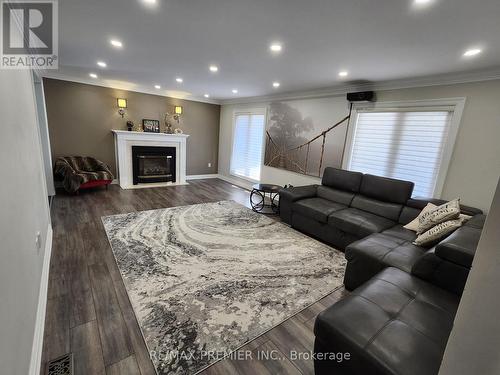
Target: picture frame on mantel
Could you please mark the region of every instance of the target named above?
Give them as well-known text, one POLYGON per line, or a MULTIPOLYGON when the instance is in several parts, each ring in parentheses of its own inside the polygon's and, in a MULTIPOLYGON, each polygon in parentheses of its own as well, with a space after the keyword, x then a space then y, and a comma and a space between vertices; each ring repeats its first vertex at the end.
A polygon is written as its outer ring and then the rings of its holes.
POLYGON ((160 121, 158 120, 144 119, 142 120, 143 130, 144 132, 159 133, 160 131, 160 121))

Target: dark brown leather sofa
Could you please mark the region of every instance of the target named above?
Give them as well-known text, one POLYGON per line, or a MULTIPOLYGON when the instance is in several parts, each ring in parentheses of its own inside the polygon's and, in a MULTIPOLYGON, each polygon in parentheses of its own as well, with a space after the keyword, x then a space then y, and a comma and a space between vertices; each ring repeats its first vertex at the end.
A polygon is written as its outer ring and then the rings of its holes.
POLYGON ((461 213, 473 216, 462 227, 432 246, 424 247, 413 245, 417 234, 402 227, 414 219, 428 202, 439 204, 444 201, 432 199, 411 199, 413 183, 331 168, 326 168, 322 184, 284 189, 280 193, 280 214, 282 221, 345 252, 347 263, 344 284, 352 293, 320 314, 315 322, 315 374, 379 374, 390 375, 437 374, 455 315, 481 233, 485 217, 479 209, 461 205, 461 213), (348 353, 349 360, 336 361, 346 356, 330 356, 331 353, 348 353))

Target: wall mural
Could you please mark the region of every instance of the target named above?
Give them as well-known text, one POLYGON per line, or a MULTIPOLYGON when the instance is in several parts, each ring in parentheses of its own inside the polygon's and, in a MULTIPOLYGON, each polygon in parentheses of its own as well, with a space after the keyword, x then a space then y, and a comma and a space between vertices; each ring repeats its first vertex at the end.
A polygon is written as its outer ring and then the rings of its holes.
POLYGON ((321 177, 325 167, 330 166, 341 168, 342 156, 346 135, 348 120, 348 111, 345 100, 327 98, 296 101, 270 103, 266 131, 265 165, 311 176, 321 177))

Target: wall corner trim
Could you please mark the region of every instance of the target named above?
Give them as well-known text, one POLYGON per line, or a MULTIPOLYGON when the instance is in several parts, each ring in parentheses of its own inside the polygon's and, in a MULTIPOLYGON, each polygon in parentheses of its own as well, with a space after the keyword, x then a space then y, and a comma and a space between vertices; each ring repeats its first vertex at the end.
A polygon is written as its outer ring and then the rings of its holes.
POLYGON ((50 264, 52 248, 53 230, 50 221, 47 230, 42 272, 40 283, 38 302, 32 348, 29 371, 29 375, 39 375, 40 373, 44 334, 47 299, 50 264))

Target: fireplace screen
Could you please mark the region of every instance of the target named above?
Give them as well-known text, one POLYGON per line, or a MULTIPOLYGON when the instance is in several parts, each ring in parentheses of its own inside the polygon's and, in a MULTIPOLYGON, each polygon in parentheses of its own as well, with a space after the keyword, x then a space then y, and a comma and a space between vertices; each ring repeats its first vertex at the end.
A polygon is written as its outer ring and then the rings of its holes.
POLYGON ((164 182, 175 182, 175 148, 169 147, 156 147, 132 146, 133 162, 133 181, 134 185, 141 183, 164 182))
POLYGON ((142 155, 138 157, 139 159, 139 167, 138 178, 143 179, 153 178, 160 177, 170 177, 173 175, 169 172, 171 171, 170 164, 172 156, 148 156, 142 155))

